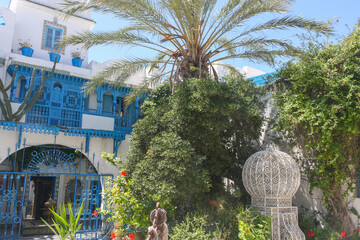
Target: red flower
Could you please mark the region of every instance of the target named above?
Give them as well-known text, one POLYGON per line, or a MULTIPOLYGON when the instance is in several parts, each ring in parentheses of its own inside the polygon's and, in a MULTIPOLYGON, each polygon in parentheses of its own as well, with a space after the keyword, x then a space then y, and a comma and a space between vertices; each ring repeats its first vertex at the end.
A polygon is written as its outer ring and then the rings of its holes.
POLYGON ((98 214, 96 210, 94 210, 93 214, 96 218, 98 215, 98 214))
POLYGON ((342 237, 345 237, 346 235, 345 231, 344 233, 343 231, 341 234, 342 237))
POLYGON ((311 231, 308 231, 307 234, 309 237, 313 237, 314 235, 315 234, 311 231))
POLYGON ((360 228, 358 230, 360 233, 360 228))
POLYGON ((209 200, 209 204, 211 205, 215 204, 213 202, 213 200, 209 200))
POLYGON ((135 239, 135 234, 131 233, 129 235, 130 240, 131 239, 135 239))
POLYGON ((150 156, 151 156, 150 152, 147 151, 147 155, 150 156))
POLYGON ((116 238, 116 234, 113 232, 112 234, 111 232, 111 237, 109 238, 114 239, 116 238))
POLYGON ((122 176, 126 176, 127 172, 126 171, 122 171, 121 174, 122 176))

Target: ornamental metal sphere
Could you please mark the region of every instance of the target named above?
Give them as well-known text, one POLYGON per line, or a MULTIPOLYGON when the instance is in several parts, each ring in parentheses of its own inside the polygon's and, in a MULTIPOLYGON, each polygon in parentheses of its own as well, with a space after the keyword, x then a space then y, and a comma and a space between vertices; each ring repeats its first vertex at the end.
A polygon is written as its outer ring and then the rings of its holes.
POLYGON ((283 152, 275 150, 264 150, 266 151, 261 151, 254 154, 249 157, 244 166, 242 173, 242 178, 246 189, 253 198, 283 198, 291 199, 295 194, 300 185, 300 173, 299 168, 295 160, 289 155, 283 152))

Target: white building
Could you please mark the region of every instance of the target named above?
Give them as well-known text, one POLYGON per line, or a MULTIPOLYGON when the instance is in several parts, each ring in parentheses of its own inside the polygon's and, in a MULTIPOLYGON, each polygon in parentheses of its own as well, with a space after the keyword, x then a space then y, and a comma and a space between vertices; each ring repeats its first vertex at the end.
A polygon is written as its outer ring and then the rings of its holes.
MULTIPOLYGON (((9 8, 0 7, 0 77, 4 85, 9 87, 8 94, 13 112, 17 111, 30 91, 32 74, 35 70, 35 80, 31 96, 41 84, 41 69, 48 75, 53 65, 51 58, 57 55, 59 62, 56 66, 55 74, 47 80, 40 98, 28 113, 24 115, 19 122, 6 121, 4 115, 0 114, 0 212, 0 238, 17 238, 27 235, 46 233, 46 227, 41 227, 40 217, 46 217, 49 212, 45 203, 50 197, 56 202, 56 206, 66 202, 74 202, 78 206, 83 200, 87 207, 82 217, 83 227, 82 234, 76 239, 99 238, 104 225, 101 221, 101 216, 94 214, 94 210, 102 206, 100 194, 106 177, 116 177, 119 171, 101 158, 102 151, 124 156, 129 146, 129 138, 133 123, 139 118, 141 99, 125 109, 123 102, 124 98, 131 90, 131 86, 139 84, 143 79, 145 72, 140 72, 127 81, 125 86, 116 90, 105 85, 86 97, 82 90, 86 83, 111 61, 102 64, 95 61, 88 62, 88 52, 78 46, 70 46, 57 51, 56 44, 64 36, 90 30, 96 25, 91 18, 91 11, 64 19, 59 9, 63 8, 57 4, 58 0, 11 0, 9 8), (81 65, 73 66, 72 53, 79 52, 83 60, 81 65), (25 48, 20 49, 20 42, 25 48), (13 76, 16 80, 11 84, 13 76)), ((265 73, 246 66, 241 70, 248 78, 265 73)))

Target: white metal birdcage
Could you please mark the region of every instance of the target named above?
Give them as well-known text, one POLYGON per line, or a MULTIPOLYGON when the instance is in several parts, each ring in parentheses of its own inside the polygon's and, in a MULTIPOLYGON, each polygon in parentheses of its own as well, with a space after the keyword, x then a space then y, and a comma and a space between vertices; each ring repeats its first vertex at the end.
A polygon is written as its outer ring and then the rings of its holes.
POLYGON ((267 150, 258 152, 249 157, 244 166, 242 176, 244 186, 251 196, 251 206, 257 208, 260 213, 267 216, 271 215, 273 217, 272 222, 272 240, 304 240, 305 236, 298 226, 298 214, 297 207, 292 207, 292 199, 300 185, 300 173, 299 168, 295 160, 289 155, 280 151, 267 149, 267 150))

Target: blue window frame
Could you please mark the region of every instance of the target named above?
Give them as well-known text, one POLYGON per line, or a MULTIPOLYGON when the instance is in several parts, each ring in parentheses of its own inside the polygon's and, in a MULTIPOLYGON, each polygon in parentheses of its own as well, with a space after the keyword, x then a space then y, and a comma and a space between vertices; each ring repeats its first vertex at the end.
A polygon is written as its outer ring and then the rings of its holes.
POLYGON ((62 37, 63 33, 63 29, 56 28, 48 25, 46 27, 45 38, 44 47, 51 49, 55 49, 62 37))

